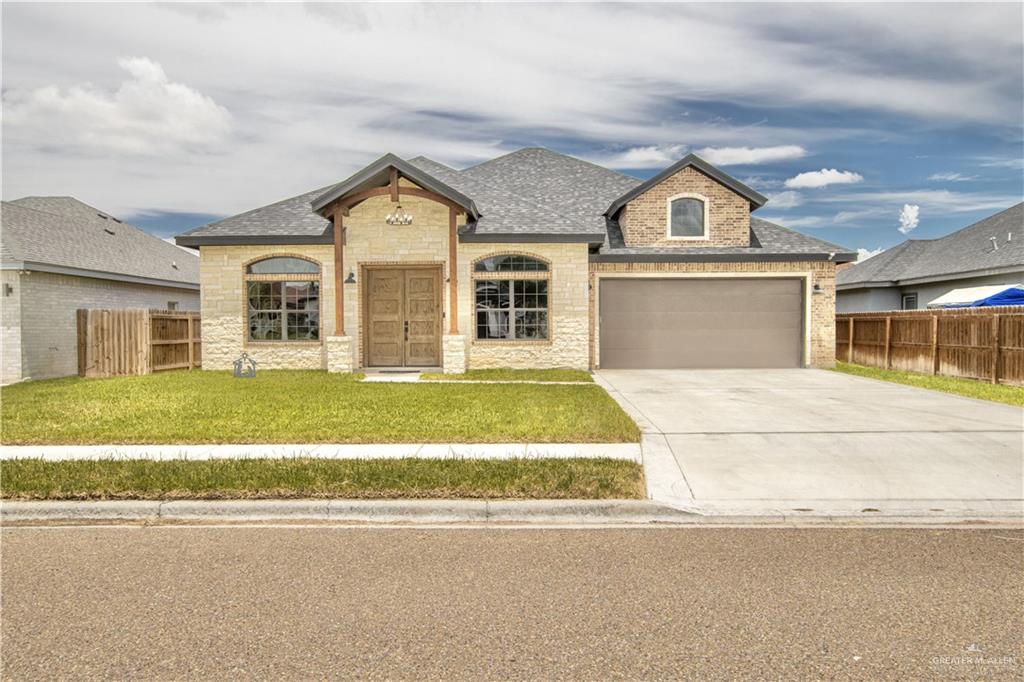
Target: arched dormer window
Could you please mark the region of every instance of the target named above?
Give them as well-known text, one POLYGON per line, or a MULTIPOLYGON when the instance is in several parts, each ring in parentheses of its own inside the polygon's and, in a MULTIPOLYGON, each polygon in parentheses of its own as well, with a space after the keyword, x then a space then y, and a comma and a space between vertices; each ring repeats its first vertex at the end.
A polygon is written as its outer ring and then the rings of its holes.
POLYGON ((668 239, 675 239, 699 240, 708 238, 708 199, 700 195, 684 194, 668 198, 668 239))
POLYGON ((321 269, 319 264, 307 259, 289 256, 273 256, 248 263, 244 276, 247 292, 247 340, 255 342, 320 342, 320 291, 321 269))

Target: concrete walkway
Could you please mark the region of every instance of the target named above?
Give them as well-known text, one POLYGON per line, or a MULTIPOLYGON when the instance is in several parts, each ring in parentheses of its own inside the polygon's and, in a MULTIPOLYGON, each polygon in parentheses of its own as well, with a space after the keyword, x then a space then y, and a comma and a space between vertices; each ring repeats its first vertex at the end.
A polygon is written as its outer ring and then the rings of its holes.
POLYGON ((749 370, 647 371, 605 370, 596 378, 638 422, 644 432, 642 446, 650 499, 701 513, 748 514, 818 513, 826 515, 860 513, 898 514, 963 513, 1024 515, 1024 409, 822 370, 749 370))
POLYGON ((303 457, 333 459, 379 459, 421 458, 438 459, 605 458, 641 462, 641 449, 638 443, 529 444, 299 444, 109 445, 67 446, 50 445, 28 446, 0 446, 0 459, 39 458, 46 460, 141 459, 159 460, 182 459, 188 460, 303 457))

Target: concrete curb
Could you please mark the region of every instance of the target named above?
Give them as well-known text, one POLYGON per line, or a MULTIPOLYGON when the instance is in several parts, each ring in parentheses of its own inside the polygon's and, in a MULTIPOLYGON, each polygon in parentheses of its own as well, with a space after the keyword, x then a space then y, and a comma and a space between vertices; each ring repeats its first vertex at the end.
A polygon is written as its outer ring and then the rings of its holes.
POLYGON ((0 525, 10 526, 75 524, 278 523, 310 522, 315 523, 404 525, 468 524, 481 525, 676 526, 756 526, 959 527, 978 526, 1022 528, 1024 520, 1019 514, 1004 514, 991 510, 986 513, 920 514, 904 513, 861 515, 828 514, 808 515, 781 512, 769 513, 714 513, 640 500, 525 500, 521 501, 453 500, 186 500, 178 501, 9 501, 0 503, 0 525))

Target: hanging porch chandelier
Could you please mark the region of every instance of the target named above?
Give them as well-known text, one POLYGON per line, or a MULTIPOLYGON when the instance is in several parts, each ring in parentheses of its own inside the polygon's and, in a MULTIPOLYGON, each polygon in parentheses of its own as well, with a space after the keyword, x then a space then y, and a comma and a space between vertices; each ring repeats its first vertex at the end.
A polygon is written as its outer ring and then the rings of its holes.
POLYGON ((398 203, 392 212, 385 217, 385 222, 390 225, 410 225, 413 221, 413 216, 403 209, 400 203, 398 203))

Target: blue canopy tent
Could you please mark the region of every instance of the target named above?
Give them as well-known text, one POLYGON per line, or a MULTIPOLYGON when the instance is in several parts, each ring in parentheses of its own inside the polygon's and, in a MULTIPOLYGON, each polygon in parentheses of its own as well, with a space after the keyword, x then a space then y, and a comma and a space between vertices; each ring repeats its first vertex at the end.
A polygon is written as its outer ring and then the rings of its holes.
POLYGON ((970 302, 959 302, 941 303, 941 307, 948 308, 975 307, 1003 306, 1016 305, 1024 305, 1024 288, 1016 286, 1010 286, 1004 289, 970 302))

